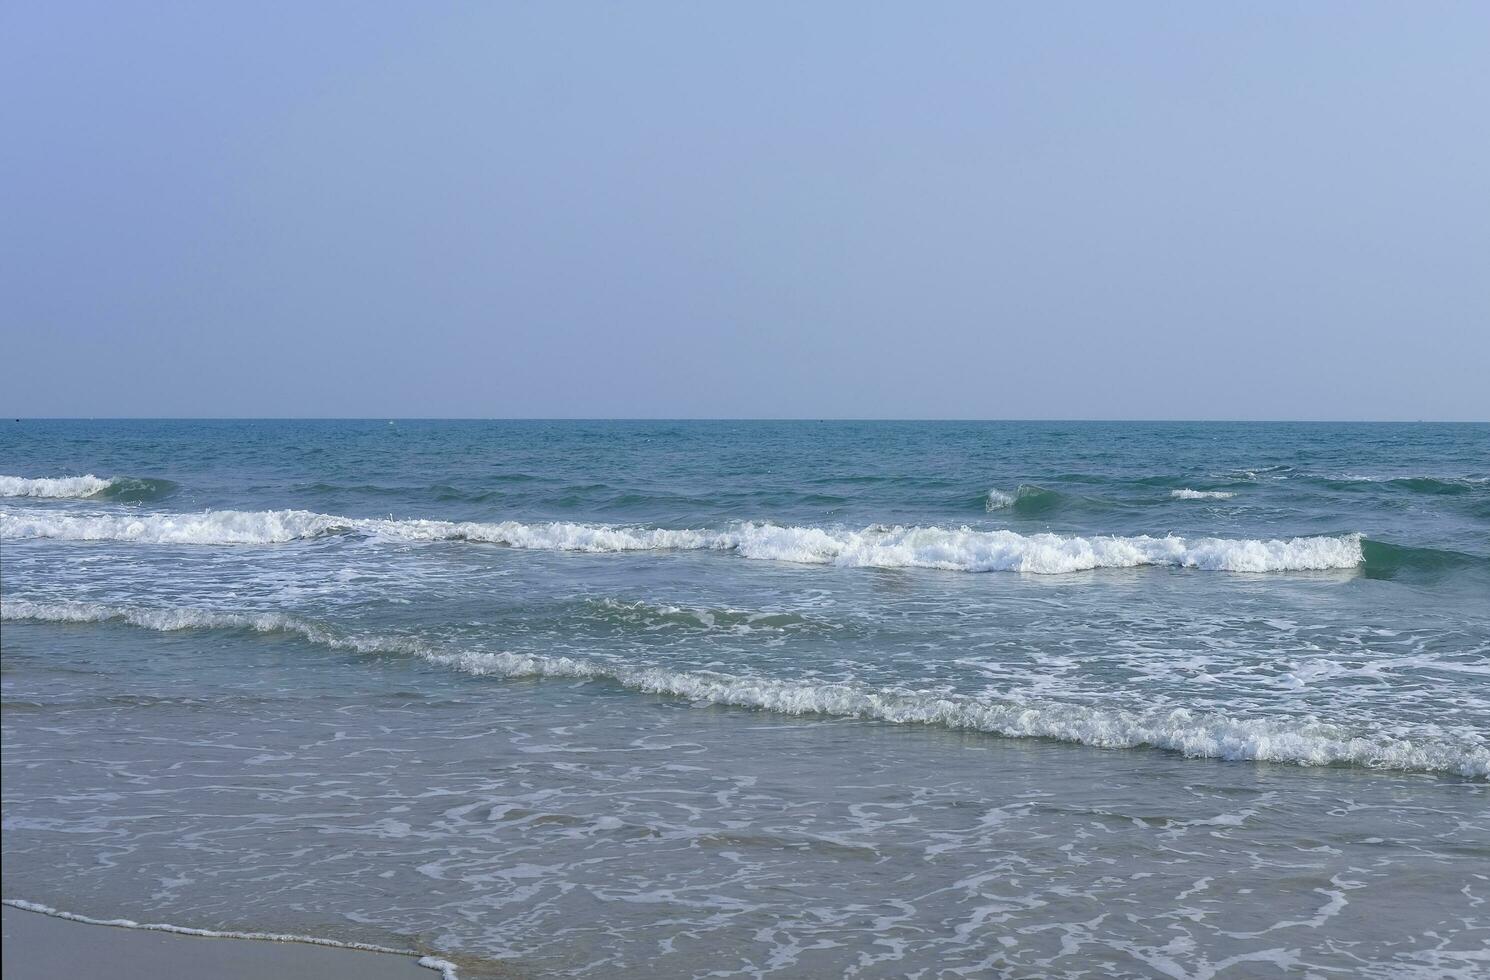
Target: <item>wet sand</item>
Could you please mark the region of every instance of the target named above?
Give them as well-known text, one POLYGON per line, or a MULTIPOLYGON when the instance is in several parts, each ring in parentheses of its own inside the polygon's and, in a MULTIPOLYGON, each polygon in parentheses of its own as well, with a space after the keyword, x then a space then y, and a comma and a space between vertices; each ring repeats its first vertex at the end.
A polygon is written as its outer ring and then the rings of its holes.
POLYGON ((6 906, 0 912, 3 925, 0 972, 8 980, 52 980, 59 977, 108 977, 112 980, 159 980, 164 977, 181 978, 210 977, 216 980, 277 980, 288 977, 304 977, 322 980, 438 980, 441 972, 419 967, 414 957, 289 942, 191 936, 164 932, 88 924, 6 906))

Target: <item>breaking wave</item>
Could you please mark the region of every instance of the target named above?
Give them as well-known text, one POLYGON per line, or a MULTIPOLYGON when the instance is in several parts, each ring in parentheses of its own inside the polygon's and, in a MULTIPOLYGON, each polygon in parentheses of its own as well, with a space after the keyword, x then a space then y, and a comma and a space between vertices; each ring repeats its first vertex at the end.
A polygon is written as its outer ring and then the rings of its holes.
POLYGON ((1202 491, 1186 488, 1173 490, 1170 495, 1172 499, 1191 500, 1222 500, 1229 499, 1235 496, 1234 492, 1224 491, 1202 491))
POLYGON ((0 496, 17 497, 60 498, 84 498, 96 495, 107 489, 113 484, 114 480, 100 478, 91 474, 81 476, 57 478, 26 478, 11 476, 0 476, 0 496))
POLYGON ((57 499, 104 499, 120 502, 140 502, 162 499, 175 490, 177 485, 167 480, 125 477, 100 478, 90 473, 81 476, 54 478, 26 478, 11 476, 0 476, 0 496, 57 499))
POLYGON ((476 676, 562 678, 612 682, 638 692, 680 697, 700 702, 800 715, 814 714, 871 719, 894 724, 921 724, 1021 738, 1044 738, 1104 748, 1156 747, 1192 757, 1455 773, 1469 777, 1490 778, 1490 747, 1478 740, 1472 742, 1402 738, 1356 731, 1309 718, 1246 717, 1165 707, 1136 710, 1049 701, 928 693, 858 683, 779 678, 601 662, 581 657, 452 650, 409 636, 350 634, 280 613, 234 613, 195 609, 148 609, 79 602, 3 601, 0 619, 69 623, 119 622, 150 630, 235 629, 292 634, 329 648, 376 654, 402 654, 476 676))
POLYGON ((1103 502, 1081 497, 1072 497, 1055 490, 1032 484, 1020 484, 1012 494, 995 489, 989 491, 985 500, 985 507, 988 512, 1010 510, 1021 516, 1038 516, 1048 514, 1069 505, 1085 504, 1099 508, 1104 506, 1103 502))
POLYGON ((1234 572, 1279 572, 1354 568, 1364 560, 1360 534, 1265 540, 1136 536, 1069 536, 1050 533, 1022 534, 1008 530, 877 525, 861 528, 786 526, 745 521, 720 529, 673 529, 563 522, 526 523, 511 521, 492 523, 350 518, 284 509, 279 511, 211 511, 194 514, 143 514, 0 512, 0 533, 3 537, 200 545, 272 545, 338 533, 354 533, 402 541, 463 541, 496 544, 518 549, 598 553, 703 550, 730 552, 743 558, 845 567, 918 568, 968 572, 1013 571, 1040 574, 1056 574, 1104 568, 1163 566, 1234 572))
POLYGON ((0 512, 0 536, 11 538, 49 538, 77 541, 120 541, 159 544, 197 544, 214 545, 279 544, 353 529, 354 521, 303 511, 282 510, 278 511, 209 511, 192 514, 118 514, 36 511, 0 512))
POLYGON ((985 499, 985 508, 989 513, 1010 507, 1015 503, 1016 496, 994 488, 989 490, 985 499))

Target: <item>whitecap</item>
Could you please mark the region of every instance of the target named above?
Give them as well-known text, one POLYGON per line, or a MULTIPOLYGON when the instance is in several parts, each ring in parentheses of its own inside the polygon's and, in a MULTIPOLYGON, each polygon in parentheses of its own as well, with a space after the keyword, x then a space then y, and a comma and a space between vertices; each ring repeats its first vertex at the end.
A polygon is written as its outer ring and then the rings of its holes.
POLYGON ((1229 539, 1209 537, 1022 534, 1010 530, 876 525, 862 528, 786 526, 744 521, 721 529, 674 529, 564 522, 454 522, 431 520, 356 519, 292 510, 275 511, 210 511, 197 514, 151 514, 0 512, 0 535, 10 538, 52 538, 81 541, 120 541, 153 544, 275 545, 344 531, 402 541, 465 541, 498 544, 517 549, 598 553, 706 550, 729 552, 744 558, 846 567, 919 568, 969 572, 1014 571, 1037 574, 1056 574, 1096 569, 1164 566, 1233 572, 1277 572, 1352 568, 1364 561, 1360 534, 1269 539, 1229 539))
POLYGON ((326 647, 360 652, 414 656, 434 664, 477 676, 556 678, 609 681, 635 691, 686 698, 693 701, 798 715, 816 714, 871 719, 894 724, 921 724, 1021 738, 1044 738, 1105 748, 1155 747, 1198 758, 1279 762, 1310 766, 1344 764, 1373 768, 1455 773, 1469 777, 1490 778, 1490 746, 1481 739, 1469 741, 1426 737, 1408 738, 1358 731, 1316 719, 1285 716, 1243 717, 1162 705, 1138 709, 1022 698, 930 693, 851 682, 832 682, 616 663, 580 657, 452 649, 409 636, 350 634, 280 613, 235 613, 196 609, 150 609, 77 602, 0 601, 0 619, 63 622, 119 621, 147 629, 233 628, 294 634, 326 647))
POLYGON ((107 490, 118 481, 114 478, 104 479, 91 474, 78 476, 55 478, 26 478, 11 476, 0 476, 0 496, 42 498, 84 498, 93 496, 107 490))
POLYGON ((992 512, 1010 507, 1016 502, 1018 496, 993 488, 986 493, 985 508, 988 512, 992 512))

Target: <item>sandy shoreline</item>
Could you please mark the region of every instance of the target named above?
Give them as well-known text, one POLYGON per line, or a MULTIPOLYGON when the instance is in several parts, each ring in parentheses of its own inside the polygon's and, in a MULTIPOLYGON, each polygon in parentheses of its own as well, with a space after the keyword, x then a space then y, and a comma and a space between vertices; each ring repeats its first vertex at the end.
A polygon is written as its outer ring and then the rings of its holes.
POLYGON ((158 980, 162 977, 212 977, 221 980, 271 980, 284 977, 315 977, 321 980, 436 980, 442 972, 419 966, 418 957, 296 942, 279 942, 254 939, 203 937, 169 932, 84 923, 6 905, 0 912, 3 928, 0 971, 7 980, 38 978, 110 976, 111 980, 158 980))

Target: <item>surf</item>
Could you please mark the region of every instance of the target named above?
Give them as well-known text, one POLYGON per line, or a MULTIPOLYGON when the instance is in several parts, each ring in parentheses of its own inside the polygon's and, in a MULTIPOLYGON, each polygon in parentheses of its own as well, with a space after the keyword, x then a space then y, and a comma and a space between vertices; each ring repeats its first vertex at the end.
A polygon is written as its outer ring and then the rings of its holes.
POLYGON ((1025 698, 922 692, 857 682, 775 677, 601 661, 582 656, 561 656, 453 648, 410 635, 352 633, 278 612, 243 613, 180 607, 144 608, 83 602, 16 600, 0 601, 0 620, 90 624, 114 622, 157 632, 221 629, 292 635, 325 648, 368 654, 406 656, 477 677, 589 680, 616 684, 633 692, 682 698, 695 702, 785 714, 867 719, 898 725, 925 725, 1016 738, 1039 738, 1109 749, 1156 748, 1193 758, 1450 773, 1473 778, 1490 778, 1490 748, 1481 741, 1468 742, 1357 731, 1310 717, 1244 717, 1163 705, 1141 710, 1025 698))
POLYGON ((125 503, 137 503, 164 499, 176 491, 177 485, 169 480, 121 476, 101 478, 90 473, 79 476, 51 478, 27 478, 12 476, 0 476, 0 497, 51 499, 94 499, 125 503))
POLYGON ((680 529, 567 522, 469 522, 352 518, 301 511, 210 511, 194 514, 65 513, 29 511, 0 512, 0 534, 11 539, 46 538, 74 541, 114 541, 162 545, 277 545, 346 532, 397 541, 458 541, 499 545, 521 550, 593 553, 717 551, 748 559, 853 568, 912 568, 979 573, 996 571, 1047 574, 1152 566, 1227 572, 1287 572, 1350 569, 1363 563, 1362 535, 1352 534, 1263 539, 1205 537, 1024 534, 1010 530, 931 526, 873 525, 861 528, 782 525, 744 520, 718 529, 680 529))

